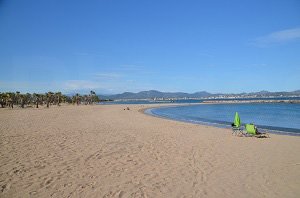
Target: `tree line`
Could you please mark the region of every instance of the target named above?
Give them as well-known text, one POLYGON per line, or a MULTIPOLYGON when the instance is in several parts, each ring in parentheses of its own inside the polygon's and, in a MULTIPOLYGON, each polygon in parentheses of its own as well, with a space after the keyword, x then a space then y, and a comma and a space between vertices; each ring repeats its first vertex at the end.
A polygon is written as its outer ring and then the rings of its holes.
POLYGON ((77 104, 75 105, 86 104, 84 105, 93 104, 101 101, 94 91, 90 91, 90 93, 85 95, 81 95, 78 93, 72 96, 68 96, 63 94, 60 92, 48 92, 43 94, 39 93, 21 93, 18 91, 16 92, 0 92, 0 102, 1 108, 14 108, 14 106, 18 106, 22 108, 29 107, 34 107, 39 108, 39 106, 43 106, 45 104, 48 109, 51 105, 55 105, 60 106, 62 103, 77 104))

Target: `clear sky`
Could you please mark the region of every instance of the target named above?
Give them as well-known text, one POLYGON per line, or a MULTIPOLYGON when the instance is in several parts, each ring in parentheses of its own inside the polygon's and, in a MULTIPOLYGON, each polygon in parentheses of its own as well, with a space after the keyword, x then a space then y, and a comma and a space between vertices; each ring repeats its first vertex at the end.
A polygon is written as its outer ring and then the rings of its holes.
POLYGON ((109 94, 130 91, 134 92, 153 89, 163 91, 174 91, 193 92, 205 90, 209 92, 235 93, 265 90, 274 91, 291 91, 300 89, 300 0, 193 0, 87 0, 0 0, 0 91, 42 92, 59 90, 65 93, 80 91, 94 90, 99 94, 109 94))

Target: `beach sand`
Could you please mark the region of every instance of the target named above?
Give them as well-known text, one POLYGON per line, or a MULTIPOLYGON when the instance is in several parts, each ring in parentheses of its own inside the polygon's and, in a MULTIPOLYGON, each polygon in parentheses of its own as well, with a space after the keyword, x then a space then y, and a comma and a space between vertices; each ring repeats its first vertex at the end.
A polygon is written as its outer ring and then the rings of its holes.
POLYGON ((300 137, 270 134, 270 138, 258 138, 236 137, 231 135, 231 130, 174 121, 154 117, 141 113, 141 109, 155 105, 129 105, 130 110, 123 110, 126 105, 95 105, 91 106, 69 106, 34 109, 0 109, 0 197, 273 197, 300 197, 300 137))

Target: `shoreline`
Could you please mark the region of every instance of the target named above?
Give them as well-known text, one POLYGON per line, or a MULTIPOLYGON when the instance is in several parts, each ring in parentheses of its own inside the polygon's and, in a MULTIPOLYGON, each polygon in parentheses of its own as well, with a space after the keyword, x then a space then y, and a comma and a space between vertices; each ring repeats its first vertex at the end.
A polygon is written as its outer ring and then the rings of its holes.
MULTIPOLYGON (((189 123, 197 125, 209 126, 226 129, 230 129, 232 128, 229 124, 214 122, 203 121, 199 120, 200 121, 195 121, 180 119, 170 118, 170 117, 158 115, 151 112, 152 109, 163 108, 176 107, 187 106, 191 106, 189 105, 172 105, 166 106, 168 105, 162 105, 164 106, 153 107, 142 109, 141 113, 143 113, 147 115, 163 119, 176 121, 180 122, 189 123)), ((281 127, 277 127, 280 129, 275 129, 276 127, 269 126, 261 126, 257 125, 259 126, 261 131, 264 132, 272 134, 280 135, 295 136, 300 136, 300 133, 292 131, 283 131, 285 130, 281 127), (269 127, 275 128, 273 129, 267 128, 269 127)), ((210 103, 202 103, 198 104, 190 103, 193 105, 197 105, 204 104, 202 105, 209 104, 210 103)), ((214 104, 222 104, 220 103, 211 103, 214 104)), ((290 129, 293 130, 299 130, 297 129, 290 129)), ((221 103, 224 104, 228 104, 226 103, 221 103)), ((229 103, 232 104, 236 104, 234 103, 229 103)))
POLYGON ((269 103, 281 103, 296 104, 300 104, 300 100, 220 100, 216 101, 204 101, 201 103, 208 104, 247 104, 256 103, 260 104, 269 103))

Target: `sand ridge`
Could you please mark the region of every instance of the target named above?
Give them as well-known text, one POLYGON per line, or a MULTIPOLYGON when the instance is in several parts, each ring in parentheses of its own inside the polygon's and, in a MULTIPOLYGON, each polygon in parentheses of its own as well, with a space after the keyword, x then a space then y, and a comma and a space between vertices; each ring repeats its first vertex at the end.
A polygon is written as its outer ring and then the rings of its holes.
POLYGON ((161 119, 143 114, 140 110, 154 105, 129 105, 130 110, 122 110, 127 106, 121 105, 96 105, 92 106, 69 106, 35 109, 0 109, 0 197, 300 197, 300 138, 292 136, 272 135, 266 139, 231 137, 231 130, 161 119))

